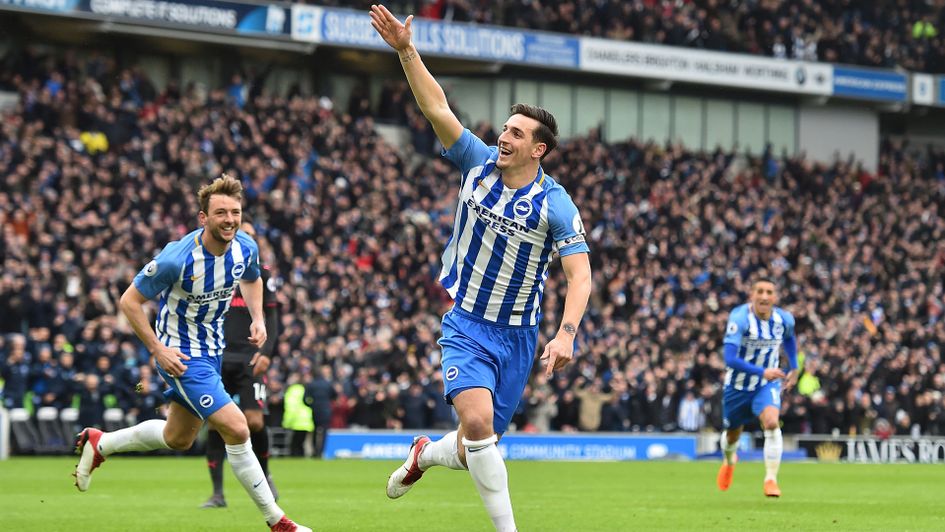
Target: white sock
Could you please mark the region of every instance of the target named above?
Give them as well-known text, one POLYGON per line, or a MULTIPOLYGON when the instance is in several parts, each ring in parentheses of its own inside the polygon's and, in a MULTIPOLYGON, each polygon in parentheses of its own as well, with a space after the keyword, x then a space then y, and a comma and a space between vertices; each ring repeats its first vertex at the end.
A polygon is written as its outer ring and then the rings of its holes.
POLYGON ((763 453, 766 472, 765 480, 776 480, 781 460, 783 448, 783 442, 781 428, 770 430, 764 430, 765 440, 763 453))
POLYGON ((134 426, 112 432, 103 433, 99 441, 98 450, 104 457, 114 453, 138 451, 146 451, 169 448, 164 439, 163 432, 167 421, 155 419, 146 421, 134 426))
POLYGON ((720 440, 720 446, 723 452, 725 463, 731 464, 738 447, 738 440, 731 444, 728 442, 728 438, 727 431, 723 431, 720 440))
POLYGON ((497 532, 515 532, 516 528, 508 488, 508 479, 506 467, 496 444, 497 439, 494 435, 484 440, 473 441, 463 438, 462 442, 466 449, 466 458, 470 474, 481 497, 485 507, 493 522, 497 532))
POLYGON ((251 442, 248 440, 242 444, 232 445, 225 445, 228 460, 235 475, 263 514, 267 522, 271 526, 280 520, 284 514, 280 507, 275 503, 273 495, 258 460, 252 450, 251 442))
POLYGON ((421 470, 426 470, 435 465, 444 466, 456 470, 466 470, 460 459, 457 444, 457 431, 454 430, 444 436, 440 439, 427 445, 420 454, 419 461, 419 466, 421 470))

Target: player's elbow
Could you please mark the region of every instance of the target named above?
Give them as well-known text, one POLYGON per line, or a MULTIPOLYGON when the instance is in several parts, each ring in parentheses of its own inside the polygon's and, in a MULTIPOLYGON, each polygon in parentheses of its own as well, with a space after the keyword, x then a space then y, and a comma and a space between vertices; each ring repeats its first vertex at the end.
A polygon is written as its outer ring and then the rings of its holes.
POLYGON ((118 304, 119 309, 123 314, 128 315, 130 311, 136 303, 134 301, 135 298, 132 296, 129 289, 124 292, 120 298, 118 304))
POLYGON ((432 124, 441 123, 453 114, 444 95, 444 98, 433 98, 420 102, 418 99, 418 104, 422 113, 432 124))
POLYGON ((586 270, 582 270, 577 278, 576 283, 583 289, 590 292, 592 288, 592 275, 591 271, 588 267, 586 270))

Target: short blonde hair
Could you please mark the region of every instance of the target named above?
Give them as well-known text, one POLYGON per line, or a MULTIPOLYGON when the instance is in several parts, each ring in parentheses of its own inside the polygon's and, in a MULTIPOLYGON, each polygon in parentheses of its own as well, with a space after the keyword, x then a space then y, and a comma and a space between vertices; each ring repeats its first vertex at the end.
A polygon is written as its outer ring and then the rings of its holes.
POLYGON ((224 173, 212 182, 201 187, 197 194, 199 204, 202 212, 207 213, 209 209, 209 205, 210 197, 217 194, 229 196, 238 200, 242 205, 243 195, 243 188, 241 182, 228 174, 224 173))

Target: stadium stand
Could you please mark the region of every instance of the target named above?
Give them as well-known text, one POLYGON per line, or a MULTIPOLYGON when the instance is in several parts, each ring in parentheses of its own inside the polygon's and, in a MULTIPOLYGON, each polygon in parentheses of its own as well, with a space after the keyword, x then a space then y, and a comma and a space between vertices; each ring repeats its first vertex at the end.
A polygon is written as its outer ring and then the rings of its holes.
MULTIPOLYGON (((516 0, 489 2, 470 0, 417 0, 390 3, 395 12, 412 13, 429 18, 460 22, 473 22, 629 41, 804 60, 888 68, 902 68, 918 72, 945 73, 945 43, 938 28, 945 27, 945 14, 940 3, 885 0, 870 2, 828 2, 813 0, 759 0, 737 1, 715 0, 570 0, 566 1, 516 0)), ((309 3, 367 10, 372 2, 328 0, 309 3)))
MULTIPOLYGON (((2 114, 0 133, 0 261, 0 369, 5 407, 14 410, 14 439, 20 451, 39 452, 62 445, 62 426, 122 424, 115 407, 138 421, 157 415, 161 386, 148 365, 148 356, 118 315, 115 302, 141 266, 167 241, 183 236, 196 221, 195 187, 225 170, 241 177, 260 237, 261 255, 280 287, 281 326, 275 362, 269 371, 273 417, 278 424, 282 392, 288 384, 307 381, 320 364, 331 366, 335 380, 333 427, 409 428, 449 425, 438 365, 438 316, 451 301, 436 281, 441 247, 453 214, 455 172, 445 161, 427 156, 432 141, 418 124, 415 108, 396 114, 404 87, 393 85, 363 113, 341 112, 326 96, 275 96, 243 82, 203 92, 194 85, 155 87, 143 69, 122 68, 105 51, 80 59, 73 55, 8 58, 0 72, 0 88, 19 93, 19 104, 2 114), (400 151, 376 134, 374 109, 387 120, 414 125, 414 150, 400 151), (57 421, 45 409, 78 409, 57 421)), ((783 279, 783 303, 797 315, 805 370, 798 394, 783 406, 786 429, 799 433, 869 433, 888 425, 897 433, 945 434, 945 366, 940 355, 945 336, 942 271, 945 266, 945 152, 884 141, 879 171, 868 174, 850 160, 823 164, 771 154, 751 158, 732 152, 695 153, 678 146, 628 141, 607 144, 594 133, 565 142, 543 165, 568 188, 585 214, 596 280, 575 363, 551 382, 535 377, 514 420, 518 430, 695 431, 720 425, 721 341, 727 310, 744 300, 750 276, 764 269, 783 279)), ((545 303, 549 325, 561 305, 563 276, 550 278, 545 303)), ((492 126, 483 122, 475 128, 488 138, 492 126)))

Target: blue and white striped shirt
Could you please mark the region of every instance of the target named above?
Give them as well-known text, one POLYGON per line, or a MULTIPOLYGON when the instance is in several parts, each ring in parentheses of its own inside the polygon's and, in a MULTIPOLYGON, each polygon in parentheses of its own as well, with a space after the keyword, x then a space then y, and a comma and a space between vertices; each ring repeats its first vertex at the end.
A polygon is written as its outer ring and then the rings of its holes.
POLYGON ((584 227, 577 208, 566 191, 540 168, 533 182, 519 190, 505 187, 501 179, 501 171, 495 167, 499 148, 487 146, 468 130, 464 130, 458 141, 442 154, 461 170, 462 178, 453 230, 442 257, 443 264, 439 279, 454 300, 456 307, 474 316, 500 325, 533 326, 540 322, 543 291, 553 251, 562 256, 590 252, 585 240, 584 227))
POLYGON ((134 285, 149 300, 160 294, 158 316, 154 325, 158 338, 164 345, 179 349, 183 354, 193 357, 222 355, 225 344, 223 329, 224 316, 230 305, 236 283, 241 280, 254 281, 260 276, 258 246, 248 234, 239 230, 223 255, 215 256, 206 249, 201 240, 203 229, 197 229, 178 241, 170 243, 135 276, 134 285))
MULTIPOLYGON (((737 357, 748 363, 763 369, 780 367, 780 349, 783 342, 793 338, 795 333, 795 320, 791 313, 779 307, 773 307, 769 320, 763 320, 756 316, 752 310, 750 304, 744 304, 737 307, 730 313, 724 343, 733 345, 738 348, 737 357)), ((730 366, 726 369, 725 388, 743 391, 751 391, 770 382, 761 376, 737 369, 730 366)))

